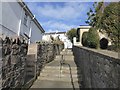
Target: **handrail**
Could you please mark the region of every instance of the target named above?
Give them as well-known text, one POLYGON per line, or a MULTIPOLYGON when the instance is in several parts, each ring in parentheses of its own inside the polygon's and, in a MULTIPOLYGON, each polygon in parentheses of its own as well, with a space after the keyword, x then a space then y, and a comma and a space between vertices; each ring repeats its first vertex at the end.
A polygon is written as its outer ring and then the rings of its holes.
MULTIPOLYGON (((75 90, 75 85, 74 87, 73 79, 72 75, 71 68, 70 64, 69 64, 65 62, 65 57, 64 59, 62 54, 62 59, 60 61, 60 75, 61 77, 61 72, 63 64, 64 65, 68 65, 70 73, 71 82, 73 89, 74 90, 75 90)), ((67 54, 67 53, 66 52, 66 54, 67 54)))

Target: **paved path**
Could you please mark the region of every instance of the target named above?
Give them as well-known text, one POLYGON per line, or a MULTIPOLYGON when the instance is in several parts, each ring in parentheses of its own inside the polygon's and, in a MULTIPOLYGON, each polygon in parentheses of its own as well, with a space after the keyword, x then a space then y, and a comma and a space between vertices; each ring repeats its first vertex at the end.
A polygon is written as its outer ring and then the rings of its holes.
POLYGON ((66 50, 68 51, 62 51, 61 54, 56 56, 55 60, 46 65, 44 69, 42 71, 39 77, 38 78, 33 84, 30 89, 35 88, 70 88, 74 90, 79 89, 79 85, 78 76, 79 78, 76 65, 74 61, 74 57, 72 51, 70 50, 66 50), (61 67, 60 66, 60 62, 61 60, 65 60, 65 64, 61 67))

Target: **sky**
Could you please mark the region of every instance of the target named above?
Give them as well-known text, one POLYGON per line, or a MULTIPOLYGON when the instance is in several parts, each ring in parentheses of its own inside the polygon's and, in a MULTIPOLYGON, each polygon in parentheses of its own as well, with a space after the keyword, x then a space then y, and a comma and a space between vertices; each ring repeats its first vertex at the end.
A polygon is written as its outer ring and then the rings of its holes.
POLYGON ((93 8, 93 2, 25 2, 31 11, 35 16, 35 17, 41 25, 45 31, 46 32, 61 32, 70 30, 72 28, 76 28, 80 26, 81 25, 88 25, 84 22, 86 21, 88 17, 86 13, 88 12, 90 8, 93 8))

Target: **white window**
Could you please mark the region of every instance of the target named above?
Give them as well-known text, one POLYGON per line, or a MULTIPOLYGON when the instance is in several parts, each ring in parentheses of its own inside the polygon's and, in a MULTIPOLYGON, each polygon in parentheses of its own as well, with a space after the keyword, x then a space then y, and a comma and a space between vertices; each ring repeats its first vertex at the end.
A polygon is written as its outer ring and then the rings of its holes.
POLYGON ((26 25, 27 27, 28 23, 28 16, 25 12, 24 21, 24 25, 26 25))

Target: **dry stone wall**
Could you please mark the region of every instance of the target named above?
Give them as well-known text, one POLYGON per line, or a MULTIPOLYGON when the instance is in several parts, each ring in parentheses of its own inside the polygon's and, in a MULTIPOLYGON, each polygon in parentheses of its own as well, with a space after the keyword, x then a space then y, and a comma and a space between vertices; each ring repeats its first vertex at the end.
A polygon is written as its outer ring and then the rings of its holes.
POLYGON ((25 72, 25 64, 27 53, 27 46, 28 48, 27 42, 26 44, 24 40, 22 41, 19 40, 19 38, 12 40, 13 39, 9 39, 9 37, 6 37, 5 40, 0 39, 2 40, 1 41, 2 45, 1 43, 2 55, 1 53, 2 59, 1 58, 0 63, 2 63, 1 67, 2 69, 1 73, 2 77, 2 88, 8 88, 12 87, 10 88, 21 87, 23 84, 24 86, 25 72))
MULTIPOLYGON (((33 77, 36 78, 40 75, 40 72, 45 65, 50 62, 53 61, 56 55, 60 54, 60 52, 63 48, 63 45, 52 44, 48 43, 42 43, 38 44, 33 44, 29 45, 28 50, 28 55, 32 57, 32 56, 34 57, 30 59, 32 60, 31 62, 28 58, 27 61, 26 61, 29 67, 31 64, 33 67, 33 69, 31 69, 31 73, 32 74, 30 74, 26 77, 30 77, 30 75, 33 79, 33 77), (32 71, 32 70, 34 70, 34 74, 32 71)), ((30 70, 29 68, 27 72, 30 72, 30 70)))
POLYGON ((46 64, 47 63, 52 61, 56 55, 60 53, 60 52, 63 48, 63 45, 59 45, 55 44, 47 43, 33 44, 29 45, 24 41, 26 40, 20 40, 19 38, 15 39, 11 39, 8 37, 7 36, 4 40, 0 38, 0 89, 5 88, 29 88, 32 83, 40 74, 40 72, 42 69, 46 64))
POLYGON ((83 47, 75 46, 74 45, 73 49, 75 60, 76 63, 78 68, 78 72, 80 72, 82 76, 82 87, 85 88, 120 88, 120 58, 118 57, 118 53, 104 50, 95 50, 83 47))

